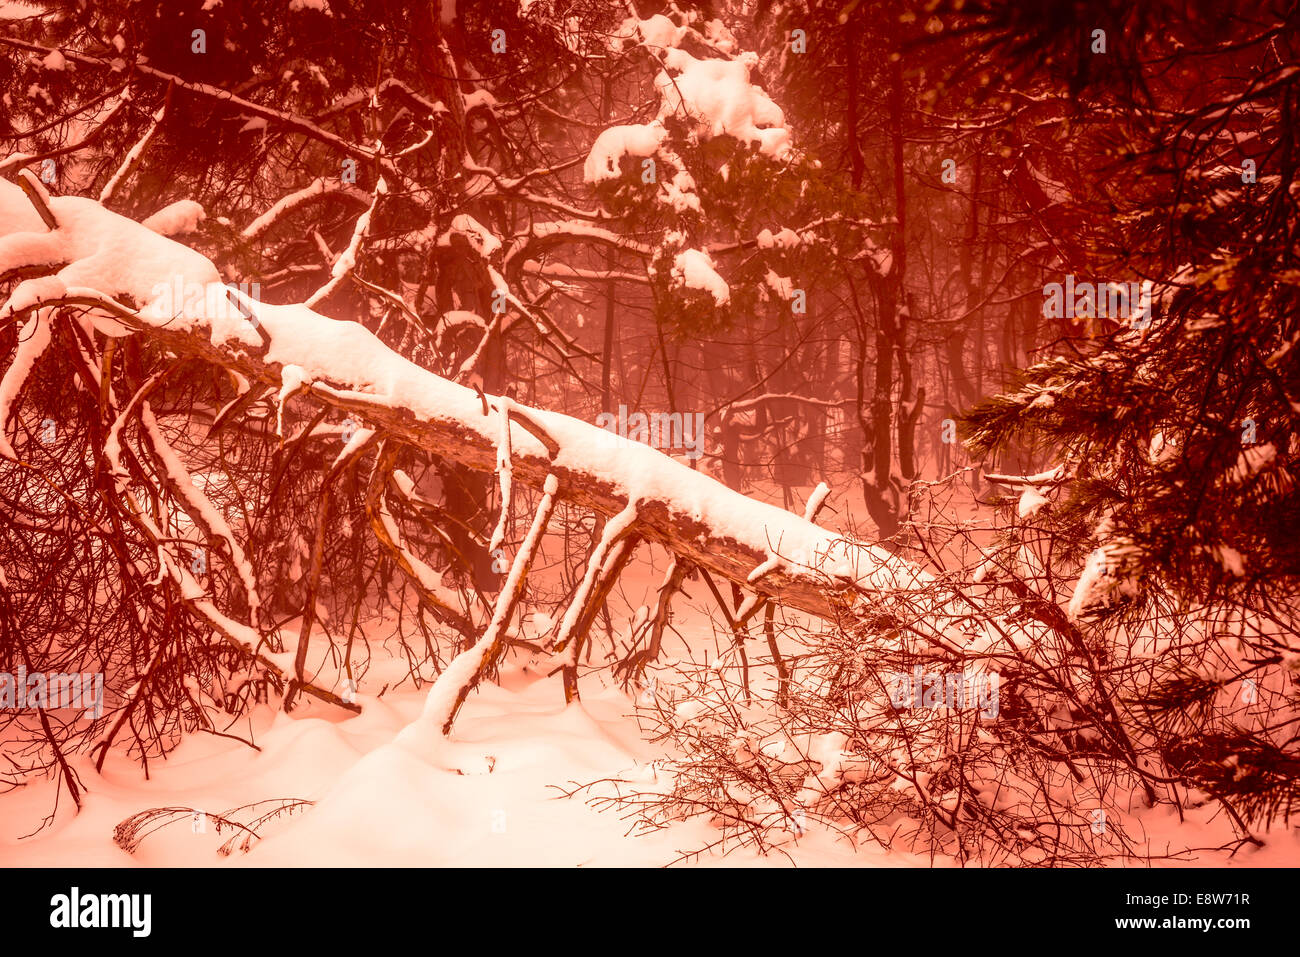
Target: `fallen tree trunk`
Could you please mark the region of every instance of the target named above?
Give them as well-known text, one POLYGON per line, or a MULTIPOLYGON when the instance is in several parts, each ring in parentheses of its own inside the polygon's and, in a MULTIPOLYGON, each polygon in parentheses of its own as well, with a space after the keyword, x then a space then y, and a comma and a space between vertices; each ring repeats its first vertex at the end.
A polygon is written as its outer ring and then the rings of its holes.
MULTIPOLYGON (((34 177, 23 172, 23 190, 0 181, 0 280, 25 276, 0 311, 0 322, 12 321, 49 307, 81 307, 99 331, 109 336, 144 335, 181 357, 197 357, 237 373, 254 385, 277 390, 281 402, 304 395, 360 419, 386 436, 482 472, 496 472, 505 435, 514 482, 540 491, 551 474, 558 482, 557 499, 613 518, 632 505, 637 515, 630 531, 681 558, 787 607, 835 620, 866 596, 922 591, 934 583, 927 573, 881 548, 851 541, 802 517, 746 497, 658 451, 563 414, 524 407, 450 382, 398 355, 358 322, 332 320, 301 305, 278 306, 254 301, 224 286, 214 265, 202 255, 82 197, 49 198, 34 177)), ((944 635, 949 623, 969 623, 973 608, 944 610, 948 622, 933 622, 935 635, 944 635)))

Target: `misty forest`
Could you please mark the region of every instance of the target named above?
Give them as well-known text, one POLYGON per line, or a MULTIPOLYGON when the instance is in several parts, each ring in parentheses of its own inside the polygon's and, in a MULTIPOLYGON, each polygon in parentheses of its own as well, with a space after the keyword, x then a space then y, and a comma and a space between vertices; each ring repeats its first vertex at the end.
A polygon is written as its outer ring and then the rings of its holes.
POLYGON ((26 0, 0 3, 0 864, 629 865, 1034 866, 1300 864, 1300 93, 1300 6, 1283 0, 408 0, 26 0))

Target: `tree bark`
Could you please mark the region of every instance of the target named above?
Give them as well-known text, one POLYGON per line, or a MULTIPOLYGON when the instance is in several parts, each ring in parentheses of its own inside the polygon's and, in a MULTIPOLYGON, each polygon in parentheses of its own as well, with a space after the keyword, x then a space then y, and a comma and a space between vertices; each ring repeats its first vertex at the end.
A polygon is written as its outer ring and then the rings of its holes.
MULTIPOLYGON (((135 309, 112 298, 173 281, 167 269, 185 267, 187 280, 215 283, 216 268, 180 244, 162 238, 127 218, 103 209, 88 227, 155 254, 140 259, 130 275, 112 277, 122 288, 68 289, 55 297, 45 286, 42 298, 11 311, 18 321, 38 307, 85 310, 104 333, 117 336, 133 330, 178 357, 202 359, 244 376, 254 388, 270 388, 283 395, 288 368, 292 396, 309 398, 367 423, 385 438, 412 445, 482 474, 497 471, 500 413, 488 396, 442 378, 395 353, 358 323, 328 319, 302 306, 278 307, 256 303, 256 323, 186 314, 180 317, 135 309), (324 357, 346 357, 324 368, 324 357)), ((654 450, 638 448, 636 454, 597 454, 609 433, 588 422, 511 403, 511 420, 529 434, 511 444, 515 486, 540 490, 550 474, 559 481, 558 499, 610 518, 624 511, 634 498, 636 518, 627 532, 670 551, 678 558, 782 604, 825 619, 837 619, 862 595, 928 587, 929 575, 878 547, 846 545, 842 537, 777 507, 752 500, 654 450), (836 555, 828 572, 797 561, 773 561, 773 554, 810 549, 836 555)), ((68 235, 70 248, 95 247, 86 237, 68 235)), ((59 231, 69 233, 84 227, 72 216, 59 231)), ((50 201, 56 223, 65 198, 50 201)), ((62 263, 41 270, 55 274, 62 263)))

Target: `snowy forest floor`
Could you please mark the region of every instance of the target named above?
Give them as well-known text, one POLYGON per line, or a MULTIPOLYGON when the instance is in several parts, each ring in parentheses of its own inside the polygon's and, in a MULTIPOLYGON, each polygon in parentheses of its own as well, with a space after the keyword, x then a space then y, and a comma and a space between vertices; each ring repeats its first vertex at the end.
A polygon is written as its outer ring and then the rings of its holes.
MULTIPOLYGON (((559 677, 535 679, 515 665, 503 674, 503 686, 486 686, 470 699, 449 745, 434 757, 393 741, 401 729, 419 716, 425 694, 408 687, 376 699, 362 690, 363 715, 338 721, 339 711, 312 702, 289 716, 262 705, 252 719, 260 754, 232 740, 194 734, 165 760, 151 762, 150 779, 121 755, 114 755, 100 777, 83 762, 80 773, 90 787, 82 813, 74 815, 65 794, 56 822, 29 838, 53 805, 53 782, 44 780, 0 797, 0 866, 503 866, 661 866, 717 839, 714 829, 698 818, 645 836, 627 836, 628 824, 615 812, 601 812, 556 790, 603 778, 644 776, 657 751, 639 735, 634 700, 618 688, 587 694, 581 703, 565 708, 559 677), (259 828, 266 837, 247 854, 218 855, 230 832, 196 834, 185 818, 145 839, 133 856, 112 841, 115 825, 147 807, 180 807, 219 811, 271 798, 316 799, 317 805, 259 828)), ((929 866, 929 858, 867 845, 855 849, 847 838, 811 825, 807 833, 764 858, 747 849, 699 857, 700 864, 752 865, 929 866)), ((1190 810, 1181 826, 1173 809, 1161 808, 1143 815, 1151 853, 1165 854, 1227 842, 1231 831, 1223 814, 1210 821, 1208 808, 1190 810)), ((1275 828, 1261 849, 1228 854, 1182 854, 1167 864, 1283 866, 1300 856, 1300 828, 1275 828)))
MULTIPOLYGON (((612 684, 606 669, 583 674, 582 701, 566 708, 559 674, 548 678, 531 667, 527 652, 515 652, 502 666, 500 684, 485 684, 471 695, 448 742, 418 723, 429 685, 415 689, 389 623, 373 623, 368 632, 372 660, 358 690, 359 717, 307 697, 288 715, 264 703, 226 730, 255 741, 260 753, 235 740, 200 733, 190 735, 164 759, 150 761, 148 780, 140 766, 117 749, 98 775, 84 755, 74 764, 88 789, 79 815, 63 793, 54 822, 41 827, 55 803, 55 780, 36 781, 0 797, 0 866, 659 866, 676 863, 737 866, 952 866, 953 861, 854 840, 815 824, 764 857, 750 848, 694 854, 721 836, 703 817, 637 836, 630 833, 636 821, 619 811, 591 807, 588 800, 612 793, 609 779, 646 783, 655 780, 653 761, 674 756, 646 739, 635 693, 612 684), (219 854, 232 831, 217 832, 211 820, 196 834, 188 810, 143 839, 132 855, 114 843, 114 829, 126 818, 152 808, 198 809, 210 814, 275 799, 306 799, 316 803, 262 824, 249 853, 219 854)), ((1279 824, 1262 836, 1265 845, 1236 852, 1196 850, 1229 844, 1233 836, 1228 816, 1210 806, 1185 810, 1183 821, 1172 807, 1147 809, 1135 804, 1129 826, 1145 837, 1145 852, 1156 866, 1289 866, 1300 858, 1300 827, 1279 824)), ((686 641, 666 637, 659 682, 671 682, 673 657, 713 660, 726 643, 712 617, 708 592, 697 582, 674 608, 674 627, 686 641)), ((611 598, 611 619, 618 630, 650 596, 663 574, 661 562, 640 561, 611 598)), ((313 672, 328 685, 338 666, 326 663, 326 641, 313 642, 313 672)), ((295 619, 281 628, 290 661, 300 625, 295 619)))
MULTIPOLYGON (((90 788, 82 813, 74 815, 65 794, 56 822, 28 838, 53 806, 53 781, 42 781, 0 797, 0 866, 582 866, 660 866, 716 840, 717 832, 700 818, 643 836, 627 836, 629 821, 561 795, 558 789, 611 777, 645 779, 650 761, 664 754, 641 739, 632 696, 616 688, 588 692, 581 703, 565 708, 559 679, 531 676, 516 662, 503 672, 502 686, 487 685, 470 699, 448 747, 426 754, 393 739, 422 709, 424 693, 407 685, 378 699, 361 687, 362 715, 341 720, 339 710, 311 701, 290 716, 261 705, 251 721, 260 753, 229 739, 193 734, 165 760, 151 762, 149 779, 122 755, 114 755, 100 777, 84 762, 79 770, 90 788), (317 800, 317 806, 259 827, 265 838, 247 854, 217 854, 231 832, 195 834, 186 817, 146 838, 133 856, 112 842, 116 824, 145 808, 178 807, 220 811, 268 799, 292 797, 317 800)), ((1208 809, 1192 809, 1181 825, 1173 809, 1163 808, 1142 815, 1151 853, 1178 855, 1166 864, 1279 866, 1300 856, 1300 828, 1275 828, 1260 850, 1177 854, 1187 848, 1221 844, 1231 837, 1225 816, 1208 820, 1208 809)), ((929 858, 869 845, 854 848, 848 838, 811 825, 807 833, 764 858, 745 848, 728 855, 705 854, 698 863, 728 865, 929 866, 929 858)), ((403 662, 389 659, 399 675, 403 662)))

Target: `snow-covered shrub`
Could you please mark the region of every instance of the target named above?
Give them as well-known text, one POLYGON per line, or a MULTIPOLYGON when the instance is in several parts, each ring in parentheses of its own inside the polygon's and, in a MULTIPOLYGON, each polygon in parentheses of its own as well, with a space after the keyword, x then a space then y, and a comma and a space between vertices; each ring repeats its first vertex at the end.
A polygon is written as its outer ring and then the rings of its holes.
POLYGON ((1180 606, 1165 596, 1158 609, 1096 623, 1074 621, 1065 610, 1081 567, 1059 560, 1051 533, 1029 522, 1011 521, 1000 535, 925 514, 928 541, 954 561, 953 572, 935 580, 930 597, 947 605, 975 598, 983 618, 962 637, 928 630, 924 597, 892 600, 838 626, 810 630, 794 622, 767 622, 768 655, 743 657, 739 647, 712 661, 664 664, 637 702, 647 735, 670 746, 671 759, 657 764, 652 779, 618 782, 614 793, 597 789, 594 802, 633 814, 643 829, 701 816, 720 828, 719 840, 697 851, 751 846, 777 851, 815 825, 902 851, 979 864, 1085 865, 1130 858, 1143 836, 1142 809, 1157 803, 1186 807, 1216 801, 1236 824, 1240 841, 1255 841, 1252 829, 1286 818, 1296 798, 1296 768, 1284 749, 1297 712, 1296 657, 1286 653, 1276 623, 1218 608, 1180 606))

